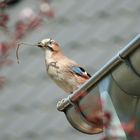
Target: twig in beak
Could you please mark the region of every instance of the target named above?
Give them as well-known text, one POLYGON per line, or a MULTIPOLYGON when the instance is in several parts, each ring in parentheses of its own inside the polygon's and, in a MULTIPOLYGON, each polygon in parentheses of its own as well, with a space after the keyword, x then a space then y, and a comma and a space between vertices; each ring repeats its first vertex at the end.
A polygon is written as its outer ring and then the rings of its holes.
POLYGON ((37 46, 37 44, 31 44, 25 43, 21 42, 23 43, 19 43, 17 44, 16 55, 18 65, 19 63, 19 47, 22 45, 35 46, 37 46))

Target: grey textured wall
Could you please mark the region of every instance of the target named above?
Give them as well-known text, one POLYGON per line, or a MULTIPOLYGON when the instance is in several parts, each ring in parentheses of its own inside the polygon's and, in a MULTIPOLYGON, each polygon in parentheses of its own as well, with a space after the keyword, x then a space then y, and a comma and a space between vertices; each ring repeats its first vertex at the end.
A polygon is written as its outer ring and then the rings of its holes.
MULTIPOLYGON (((52 37, 61 44, 64 52, 70 57, 78 62, 83 64, 89 73, 93 74, 121 48, 129 42, 140 30, 140 20, 139 16, 140 10, 140 0, 68 0, 53 0, 52 5, 55 11, 55 18, 50 20, 46 19, 42 27, 36 31, 32 32, 28 37, 24 38, 23 42, 37 42, 44 38, 52 37)), ((1 75, 4 75, 7 79, 5 88, 0 91, 0 140, 73 140, 71 139, 79 140, 92 140, 94 139, 99 140, 102 135, 86 135, 79 132, 72 128, 65 118, 64 114, 57 111, 56 106, 57 101, 67 96, 66 94, 54 84, 52 82, 46 74, 43 53, 40 49, 31 47, 22 47, 20 50, 20 56, 21 62, 19 65, 16 63, 15 50, 10 57, 14 62, 14 64, 1 70, 1 75)), ((13 8, 9 9, 13 22, 17 17, 18 11, 25 7, 36 7, 38 2, 37 0, 25 0, 13 8)))

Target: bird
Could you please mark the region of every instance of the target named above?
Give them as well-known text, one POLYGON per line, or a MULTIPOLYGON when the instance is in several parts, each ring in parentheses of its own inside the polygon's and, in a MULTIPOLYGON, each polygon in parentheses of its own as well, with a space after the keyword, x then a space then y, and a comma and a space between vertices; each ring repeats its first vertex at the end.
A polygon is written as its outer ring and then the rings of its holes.
POLYGON ((44 52, 45 58, 46 69, 49 76, 64 92, 71 94, 77 89, 91 77, 91 75, 84 70, 84 68, 73 60, 64 55, 64 54, 61 49, 60 45, 54 40, 50 38, 46 38, 48 39, 43 39, 43 40, 37 43, 37 46, 41 48, 44 52))

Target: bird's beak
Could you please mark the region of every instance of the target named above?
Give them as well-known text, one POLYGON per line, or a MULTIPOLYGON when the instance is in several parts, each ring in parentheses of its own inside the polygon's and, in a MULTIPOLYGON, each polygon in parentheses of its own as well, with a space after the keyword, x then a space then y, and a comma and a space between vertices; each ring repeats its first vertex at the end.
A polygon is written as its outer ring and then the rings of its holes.
POLYGON ((44 44, 42 42, 38 42, 37 46, 41 48, 43 48, 44 44))

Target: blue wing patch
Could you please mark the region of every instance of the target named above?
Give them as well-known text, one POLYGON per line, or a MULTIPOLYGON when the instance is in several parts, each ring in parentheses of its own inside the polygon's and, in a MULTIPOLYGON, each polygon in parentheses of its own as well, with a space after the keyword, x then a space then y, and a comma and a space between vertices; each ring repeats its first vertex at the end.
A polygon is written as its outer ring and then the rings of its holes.
POLYGON ((72 67, 73 72, 75 72, 77 74, 82 76, 83 74, 82 70, 78 67, 72 67))
POLYGON ((87 78, 91 77, 90 74, 87 73, 82 67, 78 67, 74 66, 73 68, 72 66, 72 71, 78 75, 83 77, 87 78))

